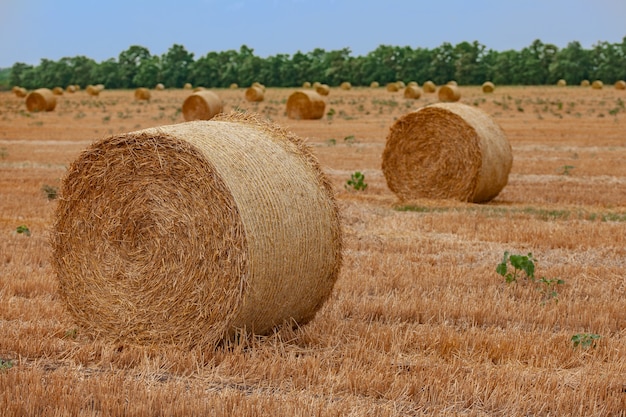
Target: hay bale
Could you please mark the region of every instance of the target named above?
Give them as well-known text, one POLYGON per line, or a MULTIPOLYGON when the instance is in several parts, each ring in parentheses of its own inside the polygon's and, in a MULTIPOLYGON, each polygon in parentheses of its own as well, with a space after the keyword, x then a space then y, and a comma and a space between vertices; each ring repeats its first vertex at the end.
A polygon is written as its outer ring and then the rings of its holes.
POLYGON ((12 90, 16 97, 21 98, 23 98, 27 96, 28 95, 28 91, 25 88, 17 86, 14 86, 12 90))
POLYGON ((423 84, 422 88, 425 93, 433 93, 437 91, 437 87, 435 83, 429 80, 423 84))
POLYGON ((495 84, 494 83, 490 81, 487 81, 483 83, 481 88, 484 93, 490 93, 494 92, 495 88, 495 84))
POLYGON ((94 142, 73 162, 63 180, 52 233, 52 267, 58 279, 60 299, 84 334, 114 342, 122 341, 149 345, 175 343, 182 347, 211 348, 245 331, 264 335, 281 325, 302 325, 309 322, 330 295, 340 270, 342 242, 340 221, 331 186, 310 149, 295 135, 249 116, 221 115, 219 120, 187 122, 116 135, 94 142))
POLYGON ((407 86, 416 86, 416 87, 420 85, 415 81, 411 81, 407 83, 407 86))
POLYGON ((587 79, 583 80, 582 80, 580 84, 582 87, 586 87, 590 86, 590 84, 589 80, 585 80, 587 79))
POLYGON ((418 86, 412 85, 408 85, 404 90, 404 98, 411 99, 418 99, 421 97, 422 91, 418 86))
POLYGON ((458 86, 458 84, 455 80, 451 80, 447 82, 446 85, 454 86, 458 86))
POLYGON ((310 82, 306 81, 304 83, 303 81, 302 88, 311 88, 312 84, 310 82))
POLYGON ((322 85, 322 83, 317 81, 315 81, 312 86, 313 89, 317 89, 318 87, 322 85))
POLYGON ((567 83, 565 79, 559 79, 557 82, 557 86, 561 87, 565 87, 567 84, 567 83))
POLYGON ((88 95, 93 96, 98 96, 101 90, 97 87, 93 85, 89 85, 86 87, 86 91, 88 95))
POLYGON ((192 88, 192 84, 190 83, 185 83, 183 87, 183 89, 187 90, 191 90, 192 88))
POLYGON ((237 83, 231 83, 229 87, 231 89, 238 89, 239 87, 237 83))
POLYGON ((39 88, 29 93, 26 97, 25 103, 28 111, 33 112, 47 111, 47 112, 55 110, 56 105, 56 98, 54 94, 50 89, 46 88, 39 88))
POLYGON ((406 84, 401 80, 397 80, 396 83, 398 86, 398 90, 404 89, 406 86, 406 84))
POLYGON ((391 127, 383 154, 382 169, 389 188, 402 200, 407 201, 423 198, 450 199, 479 203, 488 201, 497 196, 507 183, 512 163, 511 146, 501 128, 484 112, 474 107, 459 103, 436 103, 407 114, 398 119, 391 127))
POLYGON ((370 84, 370 88, 379 88, 380 86, 379 82, 375 81, 372 81, 370 84))
POLYGON ((330 87, 326 84, 320 84, 315 87, 315 92, 322 96, 328 96, 330 92, 330 87))
POLYGON ((66 88, 66 92, 70 93, 74 93, 78 90, 77 89, 75 85, 68 85, 66 88))
POLYGON ((253 87, 256 87, 261 89, 264 93, 266 89, 265 85, 259 82, 254 82, 250 85, 253 87))
POLYGON ((399 91, 399 87, 398 83, 394 82, 391 82, 386 84, 386 90, 389 92, 395 92, 399 91))
POLYGON ((151 96, 151 93, 149 89, 144 87, 141 87, 134 90, 134 99, 138 101, 150 100, 151 96))
POLYGON ((440 101, 445 102, 455 102, 460 100, 461 94, 458 86, 451 84, 447 84, 440 87, 438 93, 438 97, 440 101))
POLYGON ((209 90, 202 90, 194 93, 187 97, 184 102, 182 108, 183 117, 185 121, 202 120, 208 120, 212 118, 223 111, 223 103, 219 96, 215 93, 209 90))
POLYGON ((205 91, 206 89, 206 88, 202 86, 198 86, 192 89, 193 92, 205 91))
POLYGON ((618 90, 626 90, 626 81, 622 80, 620 80, 615 83, 615 88, 618 90))
POLYGON ((157 83, 155 86, 155 90, 160 91, 164 90, 165 88, 164 84, 160 83, 157 83))
POLYGON ((307 120, 320 119, 323 117, 325 108, 325 103, 321 95, 314 91, 310 90, 298 90, 291 94, 288 99, 286 105, 286 110, 288 118, 298 120, 302 119, 307 120))
POLYGON ((340 84, 340 88, 343 90, 350 90, 352 87, 351 83, 346 81, 345 81, 340 84))
POLYGON ((247 101, 254 102, 259 102, 264 100, 264 92, 260 87, 256 86, 252 86, 245 90, 245 98, 247 101))
POLYGON ((591 85, 592 89, 602 89, 603 87, 603 82, 600 80, 594 80, 591 85))
POLYGON ((59 87, 57 86, 52 89, 53 94, 58 96, 63 95, 64 91, 65 90, 61 87, 59 87))

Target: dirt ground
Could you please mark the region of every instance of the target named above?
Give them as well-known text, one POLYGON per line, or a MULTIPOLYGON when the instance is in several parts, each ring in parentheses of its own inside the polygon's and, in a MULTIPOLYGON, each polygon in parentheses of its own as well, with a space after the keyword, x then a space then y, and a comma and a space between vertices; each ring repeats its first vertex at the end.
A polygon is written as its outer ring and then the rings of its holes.
POLYGON ((214 90, 224 101, 224 110, 254 112, 273 121, 307 141, 333 185, 340 208, 345 241, 344 264, 333 294, 312 322, 297 330, 282 330, 235 351, 223 350, 201 360, 191 352, 148 353, 140 348, 118 348, 78 336, 57 295, 47 235, 53 221, 55 201, 46 198, 44 190, 59 187, 68 166, 94 139, 149 127, 184 122, 180 107, 190 91, 180 90, 153 91, 150 101, 134 101, 133 91, 104 91, 92 98, 83 91, 59 96, 55 111, 29 114, 22 98, 0 91, 0 334, 0 406, 11 415, 106 415, 106 409, 133 415, 180 415, 211 410, 216 415, 381 415, 583 415, 587 416, 626 415, 626 92, 606 86, 601 90, 579 87, 497 87, 493 93, 484 94, 478 86, 461 86, 462 101, 486 112, 501 126, 512 146, 514 160, 508 184, 497 197, 486 205, 424 199, 406 208, 388 188, 381 170, 381 158, 390 126, 405 113, 437 101, 437 94, 424 94, 417 101, 381 88, 331 89, 321 120, 290 120, 285 115, 286 98, 296 89, 267 89, 262 103, 246 102, 243 88, 214 90), (535 255, 539 276, 564 279, 554 297, 532 285, 507 284, 494 272, 505 251, 535 255), (353 191, 344 186, 354 171, 364 173, 367 190, 353 191), (574 335, 599 336, 595 346, 573 346, 574 335), (30 235, 18 232, 18 227, 27 225, 30 235))

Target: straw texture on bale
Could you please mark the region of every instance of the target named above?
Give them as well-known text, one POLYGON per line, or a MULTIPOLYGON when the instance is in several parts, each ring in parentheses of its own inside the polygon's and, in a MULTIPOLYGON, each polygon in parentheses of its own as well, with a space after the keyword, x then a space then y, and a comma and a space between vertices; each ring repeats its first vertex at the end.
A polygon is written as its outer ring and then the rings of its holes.
POLYGON ((626 90, 626 81, 622 80, 620 80, 615 83, 615 88, 619 90, 626 90))
POLYGON ((27 96, 28 95, 28 91, 24 88, 22 87, 14 86, 12 90, 16 97, 21 98, 23 98, 27 96))
POLYGON ((455 102, 461 99, 460 89, 455 85, 451 84, 447 84, 440 87, 438 93, 438 97, 440 101, 445 102, 455 102))
POLYGON ((52 91, 54 95, 63 95, 64 91, 65 90, 61 87, 57 87, 59 86, 55 87, 54 87, 52 91))
POLYGON ((288 118, 298 120, 302 119, 307 120, 320 119, 323 117, 325 108, 325 103, 321 95, 314 91, 310 90, 298 90, 291 94, 288 99, 286 105, 286 110, 288 118))
POLYGON ((408 85, 404 90, 404 98, 411 99, 419 99, 421 96, 422 92, 421 88, 415 85, 408 85))
POLYGON ((580 85, 583 87, 587 87, 591 85, 590 84, 589 80, 585 80, 587 79, 583 80, 582 80, 580 85))
POLYGON ((39 88, 29 93, 26 97, 26 105, 29 112, 54 111, 57 102, 54 93, 50 89, 46 88, 39 88))
POLYGON ((245 90, 245 99, 250 102, 259 102, 264 100, 264 93, 263 89, 257 86, 252 86, 245 90))
POLYGON ((134 99, 139 101, 146 100, 150 100, 151 96, 151 93, 149 89, 144 87, 140 87, 136 89, 135 90, 134 95, 134 99))
POLYGON ((425 93, 432 93, 436 92, 437 88, 435 83, 429 80, 430 81, 426 81, 423 85, 422 88, 425 93))
POLYGON ((185 121, 202 120, 208 120, 212 118, 223 111, 223 103, 219 96, 215 93, 209 90, 204 90, 193 93, 184 100, 182 108, 183 117, 185 121))
POLYGON ((408 201, 422 198, 447 199, 479 203, 488 201, 497 196, 507 183, 513 159, 510 145, 503 131, 486 113, 471 106, 459 103, 436 103, 407 114, 400 118, 391 126, 383 154, 382 169, 389 188, 403 201, 408 201))
POLYGON ((315 92, 322 96, 328 96, 330 92, 330 87, 326 84, 318 84, 315 88, 315 92))
POLYGON ((492 93, 495 89, 495 85, 494 83, 490 81, 487 81, 483 83, 481 88, 484 93, 492 93))
POLYGON ((144 344, 175 343, 180 346, 210 348, 242 332, 265 335, 281 324, 302 325, 310 321, 331 293, 341 265, 341 227, 333 191, 311 151, 297 136, 249 116, 222 115, 214 120, 182 123, 112 136, 93 143, 71 165, 63 181, 52 234, 53 265, 63 303, 85 335, 106 340, 144 344))
POLYGON ((603 82, 600 80, 596 80, 591 83, 592 89, 602 89, 603 87, 603 82))

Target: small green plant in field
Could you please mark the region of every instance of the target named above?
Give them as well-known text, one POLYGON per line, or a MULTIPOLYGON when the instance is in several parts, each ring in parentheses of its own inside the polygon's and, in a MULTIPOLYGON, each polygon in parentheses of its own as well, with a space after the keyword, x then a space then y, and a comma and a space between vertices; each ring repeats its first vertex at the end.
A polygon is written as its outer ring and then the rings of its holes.
POLYGON ((48 200, 53 200, 57 198, 58 194, 58 188, 47 184, 42 185, 42 190, 48 200))
POLYGON ((507 283, 511 283, 516 282, 520 279, 538 284, 537 288, 543 296, 542 305, 553 298, 558 303, 558 293, 555 286, 565 284, 564 280, 556 278, 550 279, 543 277, 537 279, 535 276, 535 260, 532 254, 522 255, 511 254, 505 250, 502 262, 496 266, 496 272, 505 278, 507 283), (512 272, 509 268, 509 264, 513 268, 512 272))
POLYGON ((576 167, 575 166, 569 165, 565 165, 561 167, 560 171, 561 175, 570 175, 571 171, 572 170, 576 167))
POLYGON ((331 138, 326 141, 326 142, 329 146, 333 146, 336 145, 336 140, 335 138, 331 138))
POLYGON ((597 345, 597 340, 601 338, 601 336, 597 334, 591 333, 579 333, 572 336, 571 339, 574 347, 581 347, 586 349, 592 347, 590 348, 595 348, 597 345))
POLYGON ((1 149, 0 147, 0 159, 5 159, 8 155, 8 153, 7 148, 2 147, 1 149))
POLYGON ((348 189, 353 189, 357 191, 364 191, 368 186, 365 182, 365 176, 361 172, 357 171, 352 174, 350 179, 346 181, 345 188, 348 189))
POLYGON ((355 142, 355 137, 354 135, 351 135, 344 137, 344 142, 346 143, 351 144, 355 142))
POLYGON ((67 330, 64 335, 64 338, 69 339, 76 339, 78 333, 78 329, 77 328, 73 328, 68 330, 67 330))
POLYGON ((28 227, 24 225, 21 225, 16 228, 16 232, 19 234, 23 234, 26 236, 30 236, 31 234, 31 233, 28 227))
POLYGON ((7 370, 13 367, 13 363, 11 360, 7 360, 0 358, 0 372, 3 371, 7 370))
POLYGON ((333 116, 337 113, 336 112, 334 108, 330 108, 326 115, 329 120, 332 120, 333 116))

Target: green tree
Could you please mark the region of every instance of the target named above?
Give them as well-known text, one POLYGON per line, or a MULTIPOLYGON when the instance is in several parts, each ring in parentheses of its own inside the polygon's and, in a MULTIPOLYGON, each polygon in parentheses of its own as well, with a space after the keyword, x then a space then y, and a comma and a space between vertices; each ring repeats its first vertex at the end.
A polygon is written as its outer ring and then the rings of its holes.
POLYGON ((165 86, 179 88, 183 87, 185 83, 189 81, 190 69, 194 61, 194 54, 187 51, 184 46, 175 44, 162 56, 161 61, 162 71, 159 82, 163 82, 165 86))
POLYGON ((147 48, 140 46, 134 45, 119 54, 118 61, 118 67, 119 87, 124 88, 133 88, 138 86, 135 82, 135 77, 139 71, 139 68, 143 61, 147 60, 152 56, 147 48))

